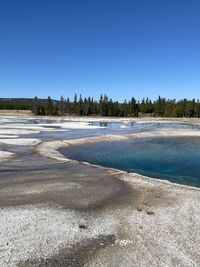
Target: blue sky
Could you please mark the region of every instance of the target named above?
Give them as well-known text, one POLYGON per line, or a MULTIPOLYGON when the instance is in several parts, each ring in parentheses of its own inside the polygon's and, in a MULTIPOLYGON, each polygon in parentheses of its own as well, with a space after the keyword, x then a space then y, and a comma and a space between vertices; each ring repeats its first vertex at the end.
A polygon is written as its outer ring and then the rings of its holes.
POLYGON ((169 98, 200 98, 200 0, 194 0, 120 0, 27 0, 0 0, 0 97, 39 97, 46 98, 49 94, 52 98, 59 99, 61 95, 73 98, 75 92, 84 96, 94 96, 97 100, 101 93, 106 93, 115 100, 123 100, 134 96, 138 99, 148 97, 155 99, 159 95, 169 98))

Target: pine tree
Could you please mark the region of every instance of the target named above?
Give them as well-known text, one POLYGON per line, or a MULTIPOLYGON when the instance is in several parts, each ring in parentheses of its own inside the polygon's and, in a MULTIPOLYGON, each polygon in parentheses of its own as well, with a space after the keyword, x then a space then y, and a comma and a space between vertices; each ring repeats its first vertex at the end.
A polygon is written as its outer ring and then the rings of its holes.
POLYGON ((139 116, 138 115, 138 107, 136 101, 137 100, 133 97, 132 96, 130 103, 130 114, 128 115, 135 117, 139 116))
POLYGON ((78 115, 83 115, 83 102, 82 95, 80 95, 78 103, 78 110, 77 111, 78 115))
POLYGON ((45 111, 45 115, 53 115, 54 107, 53 108, 53 103, 50 96, 49 96, 46 101, 45 111))
POLYGON ((68 96, 66 103, 66 112, 69 116, 71 113, 71 105, 69 97, 68 96))
POLYGON ((74 114, 79 115, 79 107, 77 99, 77 94, 75 94, 74 99, 73 108, 73 112, 74 114))
POLYGON ((33 100, 33 104, 32 111, 34 114, 35 115, 39 115, 39 102, 37 96, 35 96, 35 98, 33 100))
POLYGON ((99 115, 103 116, 103 97, 101 93, 98 105, 98 111, 99 115))
POLYGON ((59 104, 59 113, 62 115, 64 115, 66 111, 66 102, 63 96, 61 96, 59 104))

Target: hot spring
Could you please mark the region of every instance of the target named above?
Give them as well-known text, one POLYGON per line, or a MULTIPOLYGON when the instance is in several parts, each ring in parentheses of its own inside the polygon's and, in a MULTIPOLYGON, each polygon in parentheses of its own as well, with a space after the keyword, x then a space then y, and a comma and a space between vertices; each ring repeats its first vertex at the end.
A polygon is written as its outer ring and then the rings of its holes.
POLYGON ((200 137, 152 137, 154 138, 133 139, 122 141, 109 141, 82 145, 63 148, 59 151, 68 158, 100 165, 107 167, 111 167, 129 172, 135 172, 149 177, 167 180, 176 183, 199 187, 200 187, 200 137))

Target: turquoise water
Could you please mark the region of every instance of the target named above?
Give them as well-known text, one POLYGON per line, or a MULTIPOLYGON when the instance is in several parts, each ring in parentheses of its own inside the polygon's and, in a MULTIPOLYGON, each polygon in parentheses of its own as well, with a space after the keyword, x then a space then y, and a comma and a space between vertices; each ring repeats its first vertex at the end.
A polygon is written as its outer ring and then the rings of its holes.
POLYGON ((200 138, 196 137, 161 137, 159 138, 155 137, 153 138, 149 138, 120 141, 104 142, 93 144, 88 144, 60 149, 61 151, 66 157, 80 161, 85 161, 94 164, 101 165, 107 167, 111 167, 131 172, 136 172, 151 177, 162 179, 166 179, 172 182, 199 187, 200 187, 200 138))

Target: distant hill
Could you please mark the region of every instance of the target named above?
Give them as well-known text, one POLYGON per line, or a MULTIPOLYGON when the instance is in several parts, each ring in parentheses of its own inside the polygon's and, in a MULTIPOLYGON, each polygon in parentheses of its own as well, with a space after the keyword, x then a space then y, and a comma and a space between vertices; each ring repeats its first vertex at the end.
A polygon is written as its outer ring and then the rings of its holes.
MULTIPOLYGON (((29 111, 33 110, 33 102, 34 104, 33 98, 0 98, 0 110, 27 110, 25 111, 31 110, 29 111)), ((38 105, 42 111, 41 111, 43 115, 45 113, 45 109, 46 99, 38 99, 38 105)), ((58 106, 59 101, 56 100, 52 100, 52 104, 55 106, 58 106)))
MULTIPOLYGON (((0 98, 0 103, 3 104, 17 104, 22 105, 20 104, 25 105, 32 105, 33 103, 33 98, 0 98)), ((38 100, 41 105, 45 105, 46 101, 46 99, 38 99, 38 100)), ((56 100, 52 100, 52 102, 56 104, 57 103, 60 101, 56 100)))

